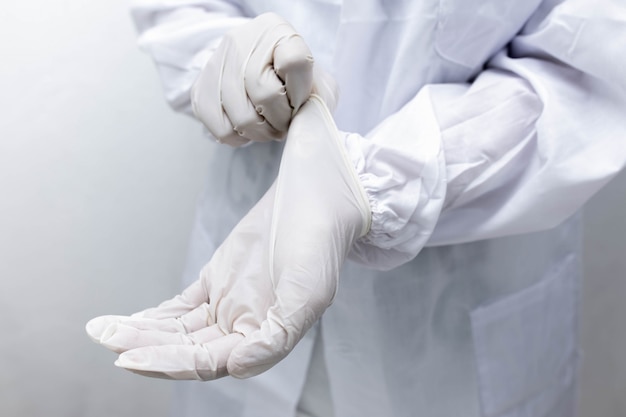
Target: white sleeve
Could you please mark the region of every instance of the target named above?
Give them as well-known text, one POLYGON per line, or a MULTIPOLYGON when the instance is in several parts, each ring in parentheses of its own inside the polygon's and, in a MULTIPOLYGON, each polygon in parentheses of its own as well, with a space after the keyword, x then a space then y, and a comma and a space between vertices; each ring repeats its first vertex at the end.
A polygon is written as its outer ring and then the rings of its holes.
POLYGON ((410 260, 426 245, 452 244, 549 229, 564 221, 625 166, 626 159, 626 62, 623 57, 626 46, 626 9, 613 1, 594 2, 579 0, 564 0, 554 7, 541 7, 521 32, 506 48, 491 59, 472 84, 429 85, 423 88, 415 99, 381 124, 363 140, 353 135, 346 135, 346 145, 369 197, 373 212, 372 231, 353 248, 352 258, 376 268, 389 269, 410 260))
POLYGON ((191 87, 204 65, 220 42, 222 35, 232 28, 249 20, 238 6, 228 1, 222 0, 142 0, 132 2, 131 13, 139 34, 138 42, 141 49, 151 55, 157 67, 166 99, 173 109, 191 115, 190 92, 191 87))

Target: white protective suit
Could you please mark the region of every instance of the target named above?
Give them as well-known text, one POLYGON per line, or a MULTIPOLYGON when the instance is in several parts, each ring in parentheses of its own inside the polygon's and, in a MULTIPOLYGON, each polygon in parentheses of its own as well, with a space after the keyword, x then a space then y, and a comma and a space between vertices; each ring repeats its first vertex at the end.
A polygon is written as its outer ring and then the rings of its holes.
MULTIPOLYGON (((334 120, 345 133, 346 146, 370 200, 373 219, 371 233, 356 246, 356 257, 377 268, 399 267, 383 273, 351 262, 345 264, 337 297, 320 322, 285 360, 264 374, 245 380, 226 378, 206 383, 178 382, 175 416, 286 416, 317 414, 328 416, 557 417, 574 415, 578 360, 577 337, 580 278, 580 228, 577 210, 626 164, 626 4, 620 0, 389 0, 316 0, 284 1, 157 0, 137 2, 133 9, 142 48, 153 55, 169 102, 176 109, 191 114, 189 90, 225 31, 263 12, 275 11, 292 24, 308 44, 318 65, 334 77, 341 91, 334 120)), ((237 222, 256 203, 275 178, 282 145, 261 143, 237 149, 216 144, 193 235, 185 281, 190 283, 237 222)))

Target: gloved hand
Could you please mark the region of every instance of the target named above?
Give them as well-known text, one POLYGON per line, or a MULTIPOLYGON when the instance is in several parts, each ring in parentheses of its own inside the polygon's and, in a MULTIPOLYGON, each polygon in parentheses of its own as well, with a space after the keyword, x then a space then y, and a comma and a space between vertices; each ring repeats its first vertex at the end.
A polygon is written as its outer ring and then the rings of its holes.
POLYGON ((282 139, 286 133, 293 115, 313 92, 321 96, 331 108, 335 106, 337 93, 334 79, 313 65, 313 57, 305 42, 289 23, 274 13, 266 13, 234 29, 225 35, 221 43, 201 72, 191 90, 192 111, 218 141, 234 146, 240 146, 252 141, 266 141, 282 139))
POLYGON ((203 269, 198 280, 178 296, 156 307, 128 317, 102 316, 87 323, 87 333, 96 341, 121 354, 116 365, 144 375, 167 378, 211 380, 229 374, 243 379, 266 371, 287 355, 332 302, 337 288, 339 270, 353 243, 368 232, 371 219, 368 199, 340 142, 340 136, 325 105, 319 97, 313 95, 302 107, 291 124, 277 179, 265 195, 239 223, 203 269))

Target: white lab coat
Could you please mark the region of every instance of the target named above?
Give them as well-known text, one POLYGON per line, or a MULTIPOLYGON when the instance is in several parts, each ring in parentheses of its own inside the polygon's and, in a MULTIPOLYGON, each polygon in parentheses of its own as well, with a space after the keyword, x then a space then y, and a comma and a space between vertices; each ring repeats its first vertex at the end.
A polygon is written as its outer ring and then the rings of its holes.
MULTIPOLYGON (((385 273, 349 262, 344 269, 337 298, 322 320, 284 361, 266 373, 248 380, 224 379, 207 383, 178 383, 173 416, 294 416, 306 379, 314 344, 322 350, 333 416, 562 417, 574 415, 578 358, 577 337, 580 282, 580 229, 577 211, 586 200, 625 166, 626 147, 626 4, 619 0, 527 0, 315 0, 287 1, 149 0, 135 3, 133 13, 140 35, 140 45, 154 57, 168 101, 176 109, 189 113, 189 87, 226 30, 266 11, 277 11, 303 35, 319 65, 334 76, 342 92, 335 116, 339 129, 364 135, 373 143, 392 143, 391 151, 376 152, 347 143, 358 170, 383 173, 370 179, 361 176, 373 206, 377 236, 367 243, 377 250, 370 259, 391 264, 403 263, 408 251, 418 252, 423 244, 411 245, 414 236, 427 244, 415 259, 385 273), (420 155, 414 144, 428 143, 439 157, 413 166, 402 155, 420 155), (443 162, 441 173, 422 175, 433 161, 443 162), (418 188, 408 188, 404 177, 421 179, 418 188), (429 208, 430 198, 443 200, 429 208), (429 233, 415 233, 416 224, 429 233)), ((186 277, 190 283, 234 225, 268 188, 276 173, 282 145, 275 142, 236 149, 215 145, 205 191, 197 213, 186 277)))

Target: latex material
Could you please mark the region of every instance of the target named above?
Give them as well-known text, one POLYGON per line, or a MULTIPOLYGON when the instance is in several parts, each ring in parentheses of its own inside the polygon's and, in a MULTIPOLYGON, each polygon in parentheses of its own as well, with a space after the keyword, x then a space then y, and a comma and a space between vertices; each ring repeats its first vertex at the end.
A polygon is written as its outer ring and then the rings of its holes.
POLYGON ((372 210, 372 227, 368 235, 356 242, 349 258, 372 268, 384 270, 391 269, 412 259, 429 242, 442 209, 446 194, 447 176, 441 133, 432 104, 431 90, 424 88, 406 107, 403 112, 419 114, 421 118, 404 118, 400 115, 394 115, 383 122, 366 137, 353 133, 344 133, 344 140, 352 162, 368 196, 372 210), (414 131, 412 143, 407 144, 405 136, 407 131, 414 131))
POLYGON ((367 199, 340 141, 340 136, 324 103, 319 97, 313 95, 294 118, 276 182, 254 208, 243 218, 202 271, 199 279, 180 295, 154 308, 129 317, 105 316, 89 321, 87 331, 91 337, 106 347, 121 354, 116 364, 144 375, 180 379, 211 380, 228 374, 240 378, 253 376, 267 370, 287 355, 332 302, 338 283, 339 270, 355 240, 368 232, 370 224, 370 211, 367 199))
POLYGON ((195 115, 218 141, 234 146, 240 146, 251 141, 266 141, 282 139, 285 135, 292 117, 313 91, 322 94, 332 108, 336 100, 334 81, 318 69, 314 70, 313 56, 304 41, 289 23, 276 14, 266 13, 229 31, 205 65, 191 90, 191 104, 195 115))

